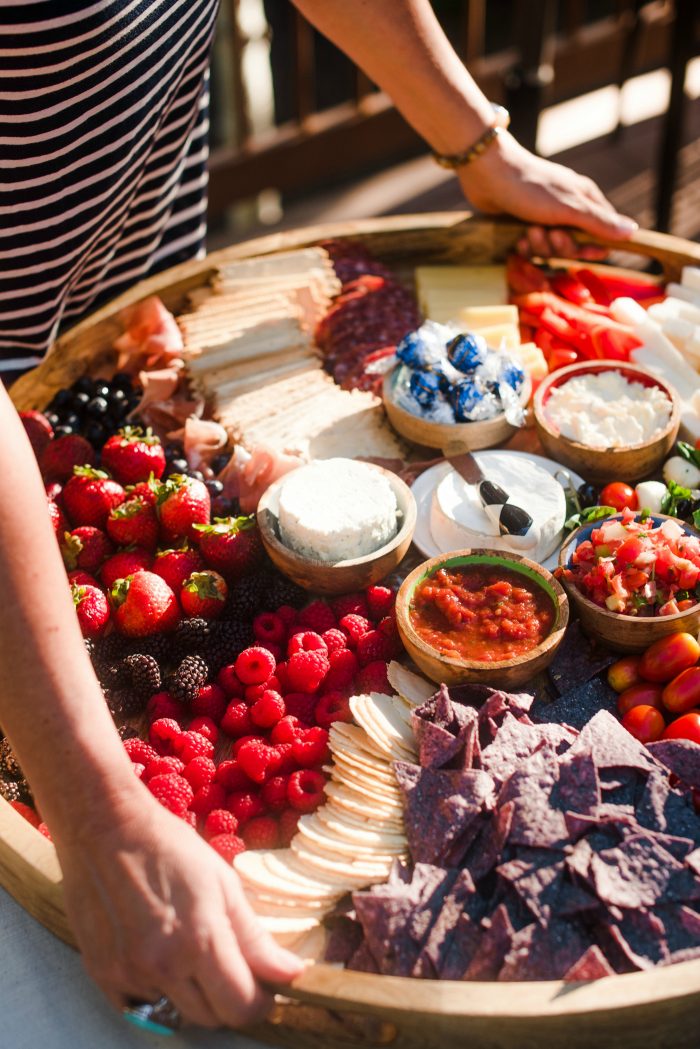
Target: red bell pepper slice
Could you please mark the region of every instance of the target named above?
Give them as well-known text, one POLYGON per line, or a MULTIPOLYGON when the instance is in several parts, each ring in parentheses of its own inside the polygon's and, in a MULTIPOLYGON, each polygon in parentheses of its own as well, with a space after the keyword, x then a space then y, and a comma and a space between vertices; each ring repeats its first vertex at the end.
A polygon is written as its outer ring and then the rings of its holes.
POLYGON ((506 264, 506 279, 511 290, 517 294, 526 294, 530 292, 549 290, 550 286, 549 281, 541 269, 526 259, 516 254, 511 254, 508 258, 506 264))
POLYGON ((540 317, 540 324, 548 331, 563 343, 577 351, 585 359, 595 359, 597 355, 588 331, 579 324, 570 324, 569 320, 549 308, 545 308, 540 317))
POLYGON ((608 273, 601 269, 596 271, 586 268, 573 270, 573 275, 586 285, 595 299, 605 305, 609 305, 612 300, 619 297, 629 297, 646 304, 649 299, 658 299, 663 295, 663 289, 656 280, 648 276, 631 272, 625 273, 619 270, 608 273), (601 286, 604 290, 608 300, 598 297, 602 294, 601 286), (598 289, 598 294, 594 292, 594 287, 598 289))
POLYGON ((552 289, 555 293, 567 300, 581 306, 585 306, 594 301, 594 297, 588 287, 580 280, 576 276, 566 272, 562 272, 555 275, 550 281, 552 289))
POLYGON ((621 325, 602 324, 591 331, 592 342, 598 356, 602 359, 608 359, 624 361, 628 361, 632 351, 642 345, 641 340, 630 330, 621 325))
POLYGON ((551 373, 569 365, 576 363, 580 359, 576 351, 564 348, 553 350, 548 360, 548 371, 551 373))

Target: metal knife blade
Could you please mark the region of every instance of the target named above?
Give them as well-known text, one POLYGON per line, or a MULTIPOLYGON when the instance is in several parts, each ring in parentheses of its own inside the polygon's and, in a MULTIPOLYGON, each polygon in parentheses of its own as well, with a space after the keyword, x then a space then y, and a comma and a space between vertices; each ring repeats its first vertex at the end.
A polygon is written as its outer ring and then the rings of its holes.
POLYGON ((485 477, 478 463, 470 451, 462 444, 451 442, 442 449, 446 459, 461 477, 470 485, 476 487, 485 512, 498 527, 500 534, 533 539, 533 520, 527 511, 512 503, 507 492, 499 485, 485 477))

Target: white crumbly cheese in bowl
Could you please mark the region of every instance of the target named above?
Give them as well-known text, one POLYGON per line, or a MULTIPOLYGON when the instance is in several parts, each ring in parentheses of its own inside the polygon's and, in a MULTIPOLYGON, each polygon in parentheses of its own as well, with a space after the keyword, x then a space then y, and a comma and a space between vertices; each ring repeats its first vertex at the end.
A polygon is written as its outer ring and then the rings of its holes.
POLYGON ((304 556, 329 563, 355 559, 373 553, 388 543, 398 532, 398 508, 394 491, 386 476, 371 465, 346 458, 334 458, 315 462, 291 472, 280 488, 278 515, 280 538, 285 545, 304 556))
POLYGON ((606 370, 596 374, 590 373, 575 377, 551 390, 544 407, 544 413, 549 423, 557 428, 562 435, 587 446, 600 449, 633 446, 646 442, 662 431, 669 421, 672 409, 671 401, 660 387, 628 380, 623 374, 615 370, 606 370))

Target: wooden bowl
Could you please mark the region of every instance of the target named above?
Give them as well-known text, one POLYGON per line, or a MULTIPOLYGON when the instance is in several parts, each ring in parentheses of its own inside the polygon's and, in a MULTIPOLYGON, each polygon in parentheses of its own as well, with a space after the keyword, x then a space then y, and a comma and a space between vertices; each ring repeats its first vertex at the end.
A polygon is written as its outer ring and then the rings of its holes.
MULTIPOLYGON (((502 412, 491 420, 463 423, 438 423, 414 415, 398 405, 394 399, 393 391, 398 369, 396 368, 385 376, 383 384, 383 404, 390 423, 399 434, 413 443, 431 448, 442 449, 450 442, 458 441, 471 450, 491 448, 501 444, 512 436, 518 428, 509 423, 502 412)), ((521 404, 525 407, 529 401, 531 394, 531 383, 527 373, 520 395, 521 404)))
POLYGON ((397 627, 406 651, 419 668, 433 681, 450 685, 477 683, 505 689, 527 683, 548 666, 563 638, 569 616, 566 594, 556 579, 546 569, 534 562, 518 555, 487 549, 465 549, 437 557, 422 563, 405 579, 398 592, 396 602, 397 627), (556 615, 551 632, 539 645, 528 653, 505 660, 493 662, 470 660, 443 655, 421 638, 412 625, 409 614, 412 598, 417 585, 440 568, 468 564, 499 565, 519 573, 536 582, 549 594, 555 607, 556 615))
POLYGON ((352 592, 377 582, 392 572, 402 560, 409 548, 415 527, 417 513, 415 499, 409 487, 394 473, 373 464, 366 464, 387 478, 394 492, 402 521, 399 531, 389 542, 375 551, 362 557, 331 563, 307 557, 294 551, 282 542, 279 535, 278 512, 279 494, 285 477, 274 483, 266 490, 258 505, 257 518, 263 543, 272 561, 281 572, 303 588, 322 594, 336 594, 352 592))
POLYGON ((647 370, 634 364, 616 361, 602 360, 577 363, 558 370, 544 380, 537 389, 533 402, 535 421, 540 442, 549 457, 571 468, 591 482, 603 484, 613 480, 623 480, 628 483, 634 483, 652 474, 660 467, 675 445, 680 423, 680 411, 678 397, 673 388, 647 370), (546 404, 553 389, 563 385, 571 379, 586 374, 599 374, 605 371, 618 371, 629 380, 638 382, 645 386, 657 386, 667 395, 672 405, 670 418, 662 432, 643 443, 612 448, 594 448, 566 437, 546 417, 546 404))
MULTIPOLYGON (((562 579, 563 585, 576 610, 585 632, 613 650, 624 652, 640 652, 659 639, 675 632, 684 631, 697 635, 700 628, 700 604, 676 614, 649 618, 642 618, 612 612, 597 605, 581 593, 577 586, 562 579)), ((562 546, 559 557, 560 566, 565 568, 578 544, 589 537, 591 532, 604 522, 596 521, 584 525, 573 532, 562 546)), ((656 525, 665 520, 677 520, 666 515, 654 514, 650 517, 656 525)), ((689 534, 700 537, 700 532, 679 521, 689 534)), ((605 520, 620 519, 622 515, 616 514, 605 520)))

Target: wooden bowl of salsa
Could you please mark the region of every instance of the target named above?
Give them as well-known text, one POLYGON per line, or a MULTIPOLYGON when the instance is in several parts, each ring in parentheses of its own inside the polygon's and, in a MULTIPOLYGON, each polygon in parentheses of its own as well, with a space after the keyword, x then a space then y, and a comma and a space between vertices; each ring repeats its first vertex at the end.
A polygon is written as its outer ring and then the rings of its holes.
POLYGON ((536 563, 518 555, 485 549, 465 549, 437 557, 421 564, 406 578, 398 592, 396 606, 398 629, 407 652, 419 668, 433 681, 450 685, 470 682, 505 688, 522 685, 530 681, 550 663, 566 629, 569 614, 566 594, 552 574, 536 563))

